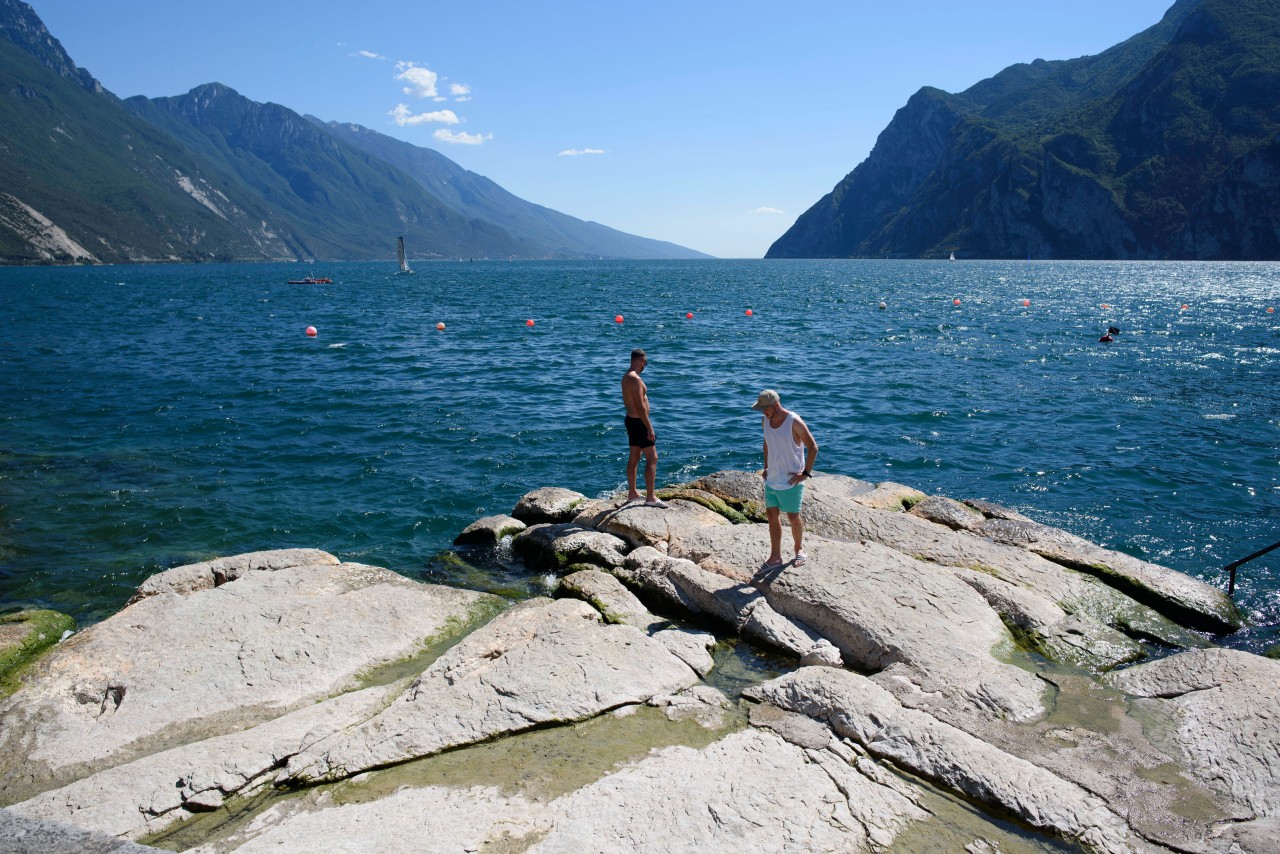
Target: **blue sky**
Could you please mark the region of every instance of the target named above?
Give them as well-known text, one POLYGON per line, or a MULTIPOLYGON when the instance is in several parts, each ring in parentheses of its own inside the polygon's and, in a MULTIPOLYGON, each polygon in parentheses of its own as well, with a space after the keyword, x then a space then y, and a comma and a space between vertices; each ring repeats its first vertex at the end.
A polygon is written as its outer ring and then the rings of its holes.
POLYGON ((120 97, 177 95, 203 83, 220 82, 257 101, 270 101, 328 120, 350 121, 439 152, 530 201, 635 234, 671 241, 721 257, 758 257, 806 210, 865 158, 893 114, 922 85, 958 92, 1016 62, 1093 55, 1159 21, 1173 0, 975 0, 967 4, 934 0, 752 2, 650 0, 646 3, 477 0, 460 3, 308 0, 226 0, 202 5, 156 0, 33 0, 33 8, 76 61, 120 97))

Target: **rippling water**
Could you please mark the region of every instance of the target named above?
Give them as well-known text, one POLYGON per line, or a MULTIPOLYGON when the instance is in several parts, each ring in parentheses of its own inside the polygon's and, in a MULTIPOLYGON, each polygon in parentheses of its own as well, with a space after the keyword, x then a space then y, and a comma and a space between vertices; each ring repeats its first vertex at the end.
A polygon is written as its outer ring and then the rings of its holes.
MULTIPOLYGON (((440 262, 402 278, 386 264, 336 264, 304 270, 335 279, 332 285, 287 286, 296 264, 0 269, 0 611, 35 603, 96 621, 120 607, 141 579, 167 566, 249 550, 308 545, 412 575, 449 578, 449 565, 436 559, 460 529, 481 515, 508 511, 527 489, 552 484, 600 495, 623 485, 626 451, 618 387, 631 347, 645 347, 663 484, 724 468, 758 468, 759 424, 749 407, 760 387, 775 387, 806 418, 822 447, 818 468, 964 498, 992 499, 1093 540, 1225 585, 1221 566, 1280 539, 1280 314, 1280 264, 695 261, 691 262, 440 262), (1123 329, 1115 344, 1097 342, 1111 323, 1123 329)), ((1242 568, 1236 597, 1260 628, 1246 632, 1242 644, 1274 642, 1280 617, 1280 550, 1242 568)))

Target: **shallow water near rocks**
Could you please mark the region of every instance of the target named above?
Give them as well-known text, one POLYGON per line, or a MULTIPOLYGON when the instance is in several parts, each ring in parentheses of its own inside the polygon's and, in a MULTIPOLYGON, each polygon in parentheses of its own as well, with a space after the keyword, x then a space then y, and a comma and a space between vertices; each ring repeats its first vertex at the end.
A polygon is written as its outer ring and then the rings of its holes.
POLYGON ((743 688, 769 680, 791 668, 784 660, 756 652, 746 643, 719 643, 713 651, 715 667, 705 681, 735 701, 718 727, 709 730, 692 720, 669 721, 662 710, 642 706, 622 715, 607 713, 582 722, 548 727, 504 737, 360 775, 356 778, 302 790, 267 790, 249 798, 232 798, 219 810, 196 816, 144 841, 147 845, 177 851, 230 837, 268 809, 279 804, 297 801, 295 809, 308 810, 331 804, 360 803, 378 800, 405 786, 497 787, 505 794, 519 794, 532 801, 548 801, 589 784, 611 772, 618 764, 641 759, 655 748, 677 745, 701 748, 747 725, 746 711, 738 697, 743 688))

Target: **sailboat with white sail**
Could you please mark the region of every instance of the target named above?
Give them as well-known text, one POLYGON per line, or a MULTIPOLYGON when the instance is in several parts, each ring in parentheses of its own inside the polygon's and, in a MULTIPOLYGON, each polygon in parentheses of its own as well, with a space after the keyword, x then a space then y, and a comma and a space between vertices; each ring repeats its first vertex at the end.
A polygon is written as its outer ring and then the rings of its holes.
POLYGON ((397 252, 400 270, 401 274, 410 274, 414 272, 409 266, 407 260, 403 236, 399 236, 398 241, 397 252))

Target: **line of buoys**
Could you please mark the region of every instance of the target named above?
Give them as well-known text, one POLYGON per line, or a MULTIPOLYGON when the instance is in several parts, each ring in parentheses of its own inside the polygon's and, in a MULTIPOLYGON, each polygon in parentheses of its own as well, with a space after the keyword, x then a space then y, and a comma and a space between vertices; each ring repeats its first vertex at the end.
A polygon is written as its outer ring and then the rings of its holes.
POLYGON ((316 327, 312 326, 308 326, 305 331, 305 334, 309 337, 316 337, 318 333, 316 327))
POLYGON ((435 328, 439 331, 443 331, 447 328, 444 322, 438 322, 435 328))

